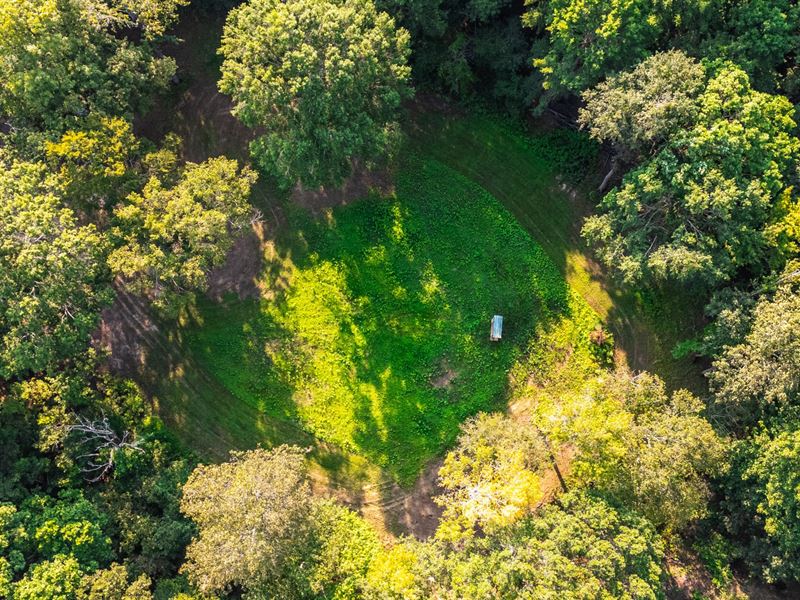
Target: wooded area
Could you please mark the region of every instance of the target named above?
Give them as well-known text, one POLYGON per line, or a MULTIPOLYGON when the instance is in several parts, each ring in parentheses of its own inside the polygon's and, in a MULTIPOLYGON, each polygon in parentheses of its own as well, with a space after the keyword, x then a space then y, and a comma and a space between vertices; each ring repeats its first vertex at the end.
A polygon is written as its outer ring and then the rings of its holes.
POLYGON ((206 598, 527 599, 791 598, 800 595, 800 70, 800 4, 785 0, 0 0, 0 597, 12 600, 185 600, 206 598))

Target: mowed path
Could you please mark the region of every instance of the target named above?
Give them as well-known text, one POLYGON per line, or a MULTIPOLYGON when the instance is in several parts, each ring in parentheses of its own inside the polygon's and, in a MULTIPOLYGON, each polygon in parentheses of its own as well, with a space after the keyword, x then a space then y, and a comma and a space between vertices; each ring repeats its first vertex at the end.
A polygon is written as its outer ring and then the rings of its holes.
POLYGON ((450 115, 428 109, 412 112, 411 140, 414 146, 476 182, 502 202, 543 248, 561 271, 569 285, 580 294, 601 317, 615 338, 620 360, 636 371, 646 370, 657 373, 673 387, 687 386, 702 392, 704 384, 699 367, 687 359, 676 360, 671 353, 674 344, 692 333, 699 324, 697 306, 687 306, 685 298, 656 298, 661 316, 670 315, 666 320, 648 311, 634 291, 624 289, 614 283, 591 257, 581 238, 580 232, 584 219, 594 208, 588 195, 590 180, 578 187, 569 186, 528 144, 524 133, 492 117, 450 115))
MULTIPOLYGON (((226 460, 229 450, 291 442, 310 448, 310 473, 316 492, 335 497, 361 511, 370 521, 388 534, 405 532, 424 537, 433 533, 440 513, 433 501, 439 461, 431 463, 411 489, 404 489, 363 458, 317 441, 293 422, 269 418, 239 400, 200 367, 183 345, 180 326, 156 324, 140 301, 122 294, 105 319, 105 339, 113 346, 119 369, 135 377, 145 388, 170 429, 204 461, 226 460)), ((616 290, 605 282, 580 243, 579 226, 589 207, 583 196, 559 183, 541 160, 532 154, 519 133, 487 119, 415 113, 411 129, 411 144, 481 185, 505 205, 555 261, 569 283, 607 321, 632 368, 656 370, 668 377, 691 371, 691 367, 670 360, 668 347, 647 326, 634 298, 616 290)), ((168 131, 177 131, 184 139, 186 160, 198 161, 221 154, 246 160, 249 133, 229 115, 230 101, 215 90, 218 64, 213 52, 218 42, 221 22, 188 16, 177 35, 192 42, 175 48, 174 55, 180 67, 182 88, 138 123, 139 132, 156 140, 168 131)), ((232 289, 246 294, 258 292, 254 284, 261 255, 271 239, 270 230, 257 229, 244 240, 212 282, 225 282, 216 292, 232 289)), ((260 186, 254 198, 271 228, 282 227, 281 203, 273 200, 269 191, 260 186)))

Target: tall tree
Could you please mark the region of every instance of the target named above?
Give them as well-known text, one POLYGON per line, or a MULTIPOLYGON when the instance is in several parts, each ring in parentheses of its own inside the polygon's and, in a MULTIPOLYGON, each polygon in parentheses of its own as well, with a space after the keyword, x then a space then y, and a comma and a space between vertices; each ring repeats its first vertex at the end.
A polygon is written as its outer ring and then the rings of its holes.
POLYGON ((88 114, 131 115, 153 91, 166 85, 175 71, 175 62, 169 58, 155 58, 147 43, 134 43, 121 36, 115 36, 109 22, 103 16, 92 11, 97 3, 86 0, 1 0, 0 5, 0 69, 3 73, 0 89, 0 117, 19 127, 61 132, 66 129, 67 124, 88 114))
POLYGON ((603 598, 660 598, 664 545, 650 523, 635 514, 616 508, 601 498, 581 493, 572 492, 561 497, 559 502, 547 505, 536 515, 485 535, 467 539, 455 544, 436 538, 427 542, 404 541, 376 558, 368 575, 369 586, 366 597, 371 599, 488 598, 535 600, 565 598, 580 600, 603 598))
POLYGON ((240 169, 236 161, 223 158, 212 158, 200 164, 189 163, 183 168, 173 171, 168 150, 146 158, 154 169, 166 159, 167 174, 154 172, 141 193, 133 193, 114 209, 114 228, 112 232, 116 247, 111 253, 108 260, 112 271, 123 278, 128 288, 137 293, 149 295, 158 309, 175 314, 193 291, 205 289, 207 271, 222 263, 234 239, 234 235, 250 222, 252 209, 248 201, 250 190, 256 179, 255 173, 247 167, 240 169))
POLYGON ((90 332, 94 329, 102 306, 110 301, 110 277, 105 262, 107 243, 93 225, 79 225, 74 213, 61 205, 56 181, 46 173, 45 165, 16 161, 6 154, 0 154, 0 296, 0 377, 10 378, 53 368, 59 362, 81 352, 87 346, 90 332))
POLYGON ((472 534, 476 526, 487 532, 520 519, 542 499, 541 474, 549 459, 549 454, 542 438, 536 431, 500 414, 480 414, 463 424, 457 448, 448 454, 439 472, 440 482, 445 491, 436 501, 444 507, 443 520, 439 527, 438 535, 448 538, 472 534))
POLYGON ((580 110, 579 123, 588 129, 594 138, 611 144, 624 161, 632 162, 651 155, 682 129, 694 123, 700 110, 698 98, 705 85, 705 72, 701 64, 680 51, 670 51, 649 56, 632 70, 614 75, 581 95, 586 105, 580 110))
POLYGON ((229 13, 220 51, 224 58, 220 90, 234 97, 233 113, 248 126, 259 130, 259 136, 251 143, 251 152, 257 163, 288 187, 299 180, 306 185, 339 184, 350 172, 354 158, 371 164, 391 151, 398 139, 399 131, 396 119, 402 100, 410 96, 408 59, 410 38, 405 30, 396 28, 392 18, 376 10, 371 0, 252 0, 229 13))
POLYGON ((792 134, 795 128, 794 109, 786 98, 753 90, 746 72, 727 64, 711 76, 698 100, 698 112, 695 122, 688 128, 678 131, 653 158, 625 176, 621 185, 607 194, 600 205, 602 214, 590 217, 584 225, 584 236, 597 247, 601 260, 627 281, 639 281, 646 275, 662 281, 692 282, 712 286, 729 280, 741 269, 756 271, 775 261, 776 252, 772 249, 768 231, 776 219, 784 216, 778 212, 779 202, 798 180, 798 160, 800 141, 792 134))
POLYGON ((754 572, 769 582, 800 580, 800 497, 798 493, 800 481, 800 431, 794 421, 774 432, 761 430, 751 439, 738 443, 731 457, 731 469, 722 483, 724 522, 742 550, 742 554, 754 572))
POLYGON ((523 16, 523 22, 537 31, 548 35, 548 43, 543 54, 534 58, 534 66, 544 74, 545 99, 560 95, 565 91, 578 93, 596 84, 610 73, 630 67, 646 57, 661 33, 663 25, 655 2, 647 0, 526 0, 527 11, 523 16))
POLYGON ((710 493, 709 478, 720 473, 724 447, 710 424, 701 415, 703 403, 684 389, 669 395, 662 380, 645 372, 634 378, 628 371, 617 371, 573 398, 562 398, 541 404, 537 421, 544 432, 557 443, 570 445, 577 451, 571 463, 569 480, 573 485, 591 486, 604 491, 659 526, 677 530, 706 515, 710 493))
POLYGON ((753 424, 765 416, 773 417, 792 412, 800 405, 800 290, 800 276, 794 266, 773 295, 766 295, 759 300, 751 314, 749 331, 741 342, 726 347, 716 359, 709 375, 710 384, 718 404, 731 410, 739 424, 753 424))
POLYGON ((232 454, 232 461, 218 465, 200 466, 193 472, 183 489, 182 511, 198 525, 199 535, 188 548, 185 570, 200 591, 206 593, 222 592, 234 585, 255 593, 279 585, 296 546, 303 543, 309 534, 307 520, 311 507, 310 489, 305 476, 304 453, 301 449, 283 446, 271 451, 257 450, 232 454))

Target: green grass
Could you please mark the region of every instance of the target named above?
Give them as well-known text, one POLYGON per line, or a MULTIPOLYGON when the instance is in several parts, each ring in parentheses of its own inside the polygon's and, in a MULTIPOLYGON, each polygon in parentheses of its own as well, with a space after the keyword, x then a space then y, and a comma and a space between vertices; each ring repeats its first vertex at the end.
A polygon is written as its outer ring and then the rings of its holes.
POLYGON ((680 288, 643 292, 618 286, 591 259, 591 252, 583 243, 580 232, 584 218, 593 211, 599 177, 592 174, 595 148, 584 134, 572 131, 536 132, 531 134, 496 117, 481 115, 455 116, 432 112, 414 113, 410 145, 479 184, 502 203, 543 248, 571 288, 578 292, 600 316, 614 335, 619 348, 626 354, 627 361, 634 370, 648 370, 661 376, 671 388, 687 387, 700 394, 706 389, 701 369, 688 358, 676 360, 670 353, 678 342, 694 335, 701 325, 703 302, 680 288))
POLYGON ((279 421, 296 422, 317 437, 364 456, 404 483, 412 482, 424 464, 454 441, 460 422, 477 411, 503 409, 510 394, 508 373, 521 362, 547 353, 541 344, 557 332, 566 338, 567 351, 583 357, 583 364, 592 365, 587 335, 599 320, 581 297, 569 288, 556 264, 496 199, 472 182, 432 158, 407 158, 397 178, 394 198, 372 197, 331 212, 328 219, 314 220, 304 213, 292 211, 265 272, 263 286, 270 291, 262 302, 230 300, 222 304, 201 303, 196 325, 183 333, 193 358, 238 400, 279 421), (496 312, 505 315, 504 340, 498 344, 488 341, 489 320, 496 312))

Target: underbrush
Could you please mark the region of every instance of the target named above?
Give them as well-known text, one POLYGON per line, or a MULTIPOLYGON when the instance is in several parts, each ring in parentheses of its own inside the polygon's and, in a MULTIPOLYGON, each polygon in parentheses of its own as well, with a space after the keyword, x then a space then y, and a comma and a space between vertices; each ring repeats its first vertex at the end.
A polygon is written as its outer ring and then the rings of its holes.
POLYGON ((295 420, 319 438, 358 453, 379 464, 402 483, 411 483, 425 463, 455 440, 460 422, 477 411, 503 409, 509 394, 509 372, 518 364, 543 364, 537 356, 556 362, 578 355, 582 370, 595 368, 589 339, 600 319, 567 285, 556 266, 503 206, 481 188, 437 161, 408 157, 398 177, 395 197, 373 197, 332 211, 326 219, 314 220, 304 213, 292 213, 284 238, 276 240, 275 251, 264 271, 262 284, 270 300, 201 304, 196 326, 185 333, 191 350, 208 371, 240 399, 275 417, 295 420), (505 315, 503 341, 489 342, 489 321, 494 313, 505 315))

